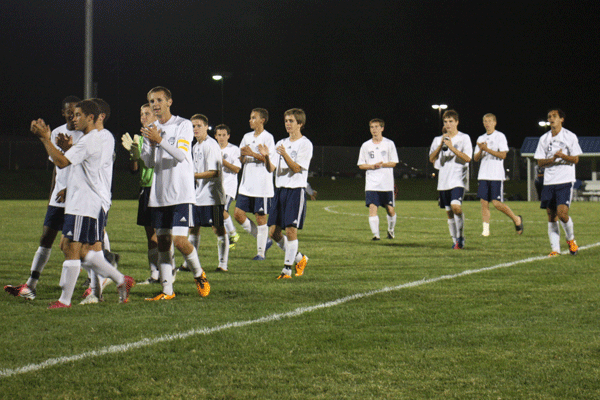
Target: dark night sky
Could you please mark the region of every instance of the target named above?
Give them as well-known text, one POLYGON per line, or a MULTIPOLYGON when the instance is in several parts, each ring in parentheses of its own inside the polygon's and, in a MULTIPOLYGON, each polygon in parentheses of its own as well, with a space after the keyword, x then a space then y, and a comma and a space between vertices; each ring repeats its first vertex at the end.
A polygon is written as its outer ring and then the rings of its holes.
MULTIPOLYGON (((460 112, 460 130, 475 138, 484 132, 480 117, 489 111, 498 115, 498 128, 507 135, 511 147, 520 147, 524 137, 543 133, 537 124, 549 107, 560 106, 567 114, 566 126, 580 136, 598 135, 596 122, 600 97, 598 78, 600 1, 415 1, 314 1, 308 0, 216 1, 94 0, 94 80, 97 84, 97 95, 110 102, 114 114, 107 126, 118 136, 126 131, 137 132, 139 125, 138 111, 149 89, 160 84, 173 90, 173 113, 189 118, 194 113, 205 113, 213 124, 221 122, 221 86, 210 78, 213 73, 224 70, 232 74, 225 82, 225 122, 232 127, 232 142, 238 143, 247 130, 251 107, 266 107, 272 115, 267 127, 278 139, 284 136, 283 111, 297 106, 307 111, 306 135, 317 145, 358 145, 369 138, 368 120, 377 117, 386 120, 386 135, 396 141, 397 146, 428 146, 438 131, 437 113, 430 105, 441 101, 460 112)), ((70 94, 83 96, 84 25, 84 0, 25 1, 3 0, 0 7, 2 89, 0 132, 26 135, 30 119, 43 116, 53 127, 62 123, 59 112, 61 99, 70 94)))

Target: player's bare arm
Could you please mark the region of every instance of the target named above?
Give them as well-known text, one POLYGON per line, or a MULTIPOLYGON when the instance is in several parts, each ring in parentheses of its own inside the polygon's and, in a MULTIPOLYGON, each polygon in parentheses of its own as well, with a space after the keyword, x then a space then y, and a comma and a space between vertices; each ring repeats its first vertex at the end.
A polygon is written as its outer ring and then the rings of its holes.
POLYGON ((301 172, 302 169, 300 165, 293 161, 293 160, 286 151, 284 146, 280 144, 280 146, 276 148, 277 153, 281 155, 284 159, 289 168, 291 169, 293 173, 297 173, 301 172))
POLYGON ((272 163, 269 156, 269 150, 267 146, 260 144, 259 143, 258 148, 260 154, 264 159, 265 166, 266 166, 268 171, 272 173, 275 169, 275 167, 272 163))
POLYGON ((214 170, 211 170, 207 171, 198 173, 194 173, 194 179, 208 179, 213 178, 218 176, 218 171, 214 170))
POLYGON ((42 119, 38 119, 31 122, 30 131, 41 140, 48 154, 54 163, 57 167, 62 169, 71 164, 69 160, 63 155, 61 151, 56 148, 53 144, 51 140, 51 129, 42 119))
POLYGON ((64 134, 65 133, 59 133, 56 140, 56 145, 64 152, 68 151, 73 145, 73 140, 72 136, 64 134))
POLYGON ((234 173, 240 173, 238 172, 242 169, 241 168, 223 159, 222 161, 224 166, 234 173))
POLYGON ((141 127, 140 131, 144 137, 148 139, 151 143, 153 145, 160 144, 162 141, 162 137, 160 134, 160 132, 156 126, 153 125, 149 127, 141 127))
POLYGON ((242 157, 239 158, 243 161, 242 158, 245 157, 252 157, 259 161, 264 163, 265 162, 265 158, 262 154, 258 153, 254 153, 248 144, 240 149, 240 153, 242 157))
POLYGON ((469 163, 472 159, 464 153, 455 148, 452 144, 452 142, 449 137, 444 138, 444 142, 448 147, 458 158, 462 159, 465 163, 469 163))
POLYGON ((483 143, 477 143, 480 149, 480 152, 475 154, 475 161, 479 161, 481 158, 484 151, 492 155, 493 156, 504 160, 506 158, 507 152, 503 151, 497 151, 493 150, 488 147, 486 142, 481 142, 483 143), (479 157, 476 156, 479 155, 479 157))

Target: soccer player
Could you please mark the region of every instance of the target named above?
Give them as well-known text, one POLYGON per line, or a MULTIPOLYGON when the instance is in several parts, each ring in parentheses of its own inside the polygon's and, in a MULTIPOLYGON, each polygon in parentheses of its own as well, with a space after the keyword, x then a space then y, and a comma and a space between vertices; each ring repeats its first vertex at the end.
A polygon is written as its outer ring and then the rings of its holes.
POLYGON ((295 276, 302 276, 308 261, 308 257, 299 252, 298 230, 303 228, 306 212, 306 191, 308 171, 313 152, 313 146, 310 140, 301 134, 306 122, 306 115, 302 109, 294 108, 284 112, 285 127, 290 137, 279 141, 276 145, 276 155, 271 163, 270 156, 270 149, 265 145, 259 145, 259 150, 265 160, 265 164, 271 172, 275 171, 275 181, 276 189, 269 215, 268 222, 271 237, 285 253, 284 266, 281 273, 276 279, 290 279, 292 272, 292 267, 295 262, 295 276), (281 233, 285 229, 285 236, 281 233))
POLYGON ((268 237, 269 233, 267 223, 268 213, 274 193, 273 178, 272 174, 265 166, 265 157, 259 152, 258 145, 266 146, 269 150, 269 154, 273 157, 275 153, 274 138, 264 127, 268 120, 269 115, 267 109, 257 108, 252 110, 249 123, 252 131, 245 134, 240 144, 241 162, 243 166, 243 171, 234 213, 234 217, 244 230, 254 236, 257 240, 257 255, 252 259, 259 261, 265 259, 266 252, 273 242, 268 237), (245 216, 247 212, 255 213, 256 223, 245 216))
POLYGON ((221 149, 216 140, 208 136, 208 118, 201 114, 195 114, 191 119, 196 140, 192 150, 194 165, 194 178, 196 182, 196 201, 194 207, 194 225, 190 230, 190 242, 197 248, 200 241, 200 227, 212 227, 217 237, 219 263, 216 272, 228 272, 229 239, 226 233, 224 222, 225 191, 223 185, 223 171, 221 149))
POLYGON ((464 215, 462 209, 462 202, 468 178, 468 165, 471 159, 473 151, 471 140, 467 134, 458 131, 459 115, 455 110, 447 110, 443 115, 445 133, 440 136, 435 137, 430 148, 429 160, 439 171, 437 188, 439 192, 439 206, 447 211, 449 231, 453 241, 453 249, 460 249, 464 248, 464 215))
MULTIPOLYGON (((130 159, 129 168, 132 173, 140 171, 140 190, 138 202, 137 225, 144 227, 145 232, 147 239, 147 254, 150 271, 150 277, 144 281, 138 283, 142 285, 154 283, 159 283, 158 254, 158 243, 155 229, 151 225, 151 217, 148 202, 152 183, 153 173, 153 168, 149 168, 140 157, 143 144, 143 136, 134 135, 133 140, 127 132, 122 138, 123 146, 130 152, 130 159)), ((156 117, 152 111, 149 102, 140 107, 140 120, 142 127, 147 127, 156 121, 156 117)))
POLYGON ((100 111, 99 105, 89 99, 76 104, 74 115, 75 128, 84 134, 79 141, 64 154, 54 146, 51 140, 50 128, 40 119, 31 123, 31 131, 40 138, 52 160, 59 169, 72 165, 68 183, 63 231, 65 238, 63 249, 65 256, 61 278, 62 293, 59 300, 49 306, 49 309, 70 307, 72 296, 82 263, 82 260, 90 266, 96 274, 110 278, 117 284, 120 302, 127 303, 130 289, 136 284, 131 277, 125 276, 105 260, 102 250, 102 240, 105 215, 103 208, 101 173, 103 149, 102 137, 96 127, 100 111))
POLYGON ((380 119, 372 119, 369 123, 370 131, 372 138, 362 144, 359 155, 358 164, 359 168, 366 171, 366 181, 365 185, 366 205, 369 209, 369 225, 373 236, 372 240, 380 240, 379 225, 379 218, 377 212, 379 206, 384 207, 387 213, 387 238, 392 240, 395 236, 395 227, 396 221, 394 187, 394 177, 393 170, 399 160, 394 142, 382 135, 385 123, 380 119))
POLYGON ((473 159, 477 162, 481 161, 478 177, 479 184, 478 193, 478 197, 480 198, 483 226, 482 236, 486 237, 490 235, 489 225, 490 223, 490 214, 489 203, 491 202, 495 208, 505 214, 514 221, 517 234, 521 235, 523 232, 523 218, 514 214, 508 206, 504 204, 503 191, 503 183, 505 179, 505 174, 503 161, 506 157, 507 153, 509 149, 505 135, 501 132, 495 129, 497 122, 495 114, 487 113, 483 118, 483 122, 486 132, 477 139, 476 146, 473 159))
POLYGON ((193 163, 191 152, 191 144, 193 140, 193 129, 191 121, 171 114, 170 108, 173 102, 171 93, 167 88, 159 86, 150 90, 147 95, 149 103, 157 119, 155 123, 147 127, 142 127, 141 131, 145 139, 142 147, 141 158, 148 167, 154 168, 154 172, 148 205, 151 209, 152 225, 156 230, 158 244, 160 277, 163 291, 153 298, 145 299, 150 301, 174 299, 175 295, 173 288, 173 269, 171 253, 171 242, 180 251, 194 274, 198 292, 201 297, 209 296, 210 287, 199 260, 196 248, 190 243, 187 237, 192 220, 192 209, 195 199, 193 163))
POLYGON ((540 137, 534 157, 538 162, 539 167, 544 168, 544 175, 543 188, 541 194, 541 208, 546 209, 548 217, 548 233, 552 250, 549 256, 558 256, 560 252, 560 236, 559 219, 564 231, 571 256, 578 253, 578 246, 575 240, 573 221, 569 214, 569 208, 571 203, 574 183, 576 179, 575 166, 579 160, 579 156, 582 152, 576 134, 563 127, 565 113, 557 107, 548 111, 548 120, 551 130, 540 137))
POLYGON ((230 128, 226 125, 222 124, 215 127, 215 138, 220 146, 222 157, 222 164, 223 184, 226 196, 226 200, 224 210, 224 222, 225 228, 229 237, 230 249, 234 249, 236 244, 239 239, 239 234, 236 229, 229 214, 229 209, 237 194, 238 184, 238 180, 237 175, 241 169, 240 154, 240 148, 230 143, 229 144, 230 132, 230 128))
MULTIPOLYGON (((66 190, 69 173, 71 167, 69 166, 61 169, 56 166, 53 171, 53 176, 51 192, 47 211, 43 225, 43 231, 40 240, 39 246, 34 256, 31 267, 31 273, 26 283, 18 286, 6 285, 3 289, 10 294, 30 300, 35 299, 38 280, 50 257, 53 244, 59 231, 62 231, 64 220, 64 215, 66 190)), ((75 144, 82 135, 82 132, 76 130, 73 118, 75 107, 81 100, 74 96, 68 96, 61 102, 62 106, 61 113, 64 118, 66 123, 55 129, 51 133, 51 142, 57 146, 57 142, 59 135, 69 138, 75 144)))

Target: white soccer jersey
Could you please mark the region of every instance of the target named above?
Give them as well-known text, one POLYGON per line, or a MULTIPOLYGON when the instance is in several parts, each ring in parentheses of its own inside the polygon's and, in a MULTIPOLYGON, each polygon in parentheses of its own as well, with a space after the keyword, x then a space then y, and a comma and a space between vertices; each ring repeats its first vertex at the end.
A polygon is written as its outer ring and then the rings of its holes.
POLYGON ((213 170, 218 172, 216 177, 205 179, 196 179, 196 189, 195 193, 196 199, 195 204, 199 206, 221 205, 225 205, 225 193, 222 180, 222 159, 220 146, 216 140, 208 136, 200 143, 197 142, 193 147, 194 173, 200 173, 213 170))
POLYGON ((71 168, 68 184, 65 210, 65 214, 90 217, 96 219, 99 217, 102 206, 102 194, 101 196, 102 185, 100 175, 100 171, 102 167, 102 139, 98 131, 94 129, 80 138, 78 142, 65 153, 65 157, 71 162, 71 168))
MULTIPOLYGON (((260 198, 267 197, 273 197, 274 193, 273 176, 271 172, 268 172, 264 163, 259 161, 252 157, 246 156, 243 168, 241 181, 238 192, 243 195, 250 197, 256 197, 260 198)), ((253 131, 245 134, 240 145, 240 149, 248 145, 256 153, 260 153, 257 145, 261 144, 265 146, 269 149, 270 159, 274 160, 276 156, 274 141, 273 137, 268 131, 264 130, 256 138, 253 131)))
MULTIPOLYGON (((467 188, 468 168, 468 164, 458 157, 449 149, 445 150, 440 150, 435 166, 439 170, 437 191, 449 190, 458 187, 467 188)), ((454 147, 471 158, 473 153, 472 143, 468 135, 459 131, 451 140, 454 147)), ((432 143, 429 154, 432 154, 439 146, 442 140, 442 136, 436 136, 432 143)))
MULTIPOLYGON (((398 163, 399 160, 396 147, 393 141, 387 138, 383 137, 379 144, 375 144, 372 139, 365 142, 361 146, 357 165, 393 162, 398 163)), ((366 170, 366 176, 365 191, 384 191, 386 192, 394 190, 394 168, 380 168, 372 170, 366 170)))
MULTIPOLYGON (((547 159, 552 158, 554 154, 560 150, 565 154, 571 156, 578 156, 583 153, 579 144, 577 136, 572 132, 562 127, 560 132, 554 137, 550 131, 541 136, 534 157, 536 159, 547 159)), ((544 174, 544 185, 552 185, 575 182, 576 178, 575 165, 559 158, 555 164, 545 167, 544 174)))
POLYGON ((108 129, 104 129, 99 132, 102 144, 102 167, 100 171, 100 177, 102 184, 101 192, 102 198, 102 208, 107 214, 111 206, 112 190, 112 184, 113 168, 115 156, 115 142, 113 134, 108 129))
MULTIPOLYGON (((224 166, 222 167, 223 175, 223 185, 225 190, 225 194, 231 198, 235 198, 237 193, 238 183, 238 174, 224 166)), ((228 143, 226 147, 221 149, 222 159, 238 167, 241 167, 240 156, 240 148, 230 143, 228 143)))
MULTIPOLYGON (((505 180, 504 160, 494 156, 487 152, 482 152, 482 156, 480 160, 480 167, 478 175, 478 180, 503 181, 505 180)), ((505 152, 509 150, 505 134, 496 130, 490 134, 483 134, 478 138, 476 143, 481 143, 486 142, 488 148, 494 151, 505 152)), ((477 144, 474 153, 476 154, 481 150, 477 144)))
POLYGON ((191 144, 193 140, 193 128, 190 120, 173 115, 164 125, 157 121, 155 123, 160 132, 163 139, 172 146, 184 152, 185 156, 184 160, 180 162, 159 145, 151 146, 149 141, 145 138, 142 148, 142 159, 147 166, 155 169, 148 203, 150 207, 161 207, 182 204, 195 204, 195 196, 193 170, 193 163, 191 151, 191 144))
MULTIPOLYGON (((51 206, 64 208, 66 203, 57 203, 56 198, 59 192, 67 187, 71 166, 66 167, 61 169, 55 167, 56 174, 55 179, 55 184, 50 198, 49 205, 51 206)), ((83 135, 82 131, 72 131, 68 129, 66 124, 63 125, 54 129, 51 134, 51 141, 57 149, 61 150, 56 143, 57 143, 58 134, 62 133, 73 138, 73 144, 74 146, 83 135)), ((52 161, 51 157, 48 158, 52 161)))
POLYGON ((313 153, 313 146, 311 142, 306 136, 302 137, 292 142, 289 137, 278 141, 275 147, 284 146, 287 153, 293 161, 300 165, 301 169, 300 173, 294 173, 289 167, 283 156, 277 153, 275 157, 272 161, 276 168, 275 173, 275 183, 277 188, 305 188, 307 185, 308 171, 313 153))

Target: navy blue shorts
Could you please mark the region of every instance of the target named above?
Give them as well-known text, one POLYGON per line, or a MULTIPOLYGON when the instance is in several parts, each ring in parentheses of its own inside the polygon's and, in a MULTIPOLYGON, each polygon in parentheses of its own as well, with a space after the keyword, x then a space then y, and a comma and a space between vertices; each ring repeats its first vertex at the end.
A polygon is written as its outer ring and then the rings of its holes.
POLYGON ((148 205, 151 187, 141 187, 139 196, 138 200, 138 204, 137 225, 142 226, 151 226, 152 222, 151 213, 150 209, 148 205))
POLYGON ((46 213, 43 225, 52 229, 56 231, 60 231, 63 229, 64 221, 64 213, 65 207, 57 207, 49 205, 47 209, 47 213, 46 213))
POLYGON ((365 191, 366 203, 367 208, 372 204, 378 207, 389 207, 387 206, 395 207, 395 197, 393 191, 365 191))
POLYGON ((199 206, 193 205, 193 227, 224 227, 224 218, 223 216, 224 206, 222 205, 204 206, 199 206))
POLYGON ((439 207, 443 209, 449 210, 451 209, 451 205, 453 201, 462 204, 464 193, 464 188, 460 187, 456 187, 449 190, 439 191, 439 207))
POLYGON ((272 198, 268 197, 261 198, 255 197, 249 197, 244 195, 238 194, 236 201, 236 207, 246 212, 262 215, 268 214, 268 213, 271 208, 272 198))
POLYGON ((64 236, 73 242, 77 242, 85 244, 93 244, 97 242, 102 242, 103 240, 106 217, 104 211, 101 210, 98 220, 94 218, 69 214, 65 214, 65 219, 63 229, 62 231, 64 236))
POLYGON ((151 213, 151 226, 156 229, 171 229, 174 227, 188 227, 192 226, 193 218, 192 204, 185 203, 171 206, 159 207, 150 207, 151 213))
POLYGON ((489 202, 495 200, 502 202, 504 202, 503 193, 503 181, 480 180, 478 190, 477 197, 484 200, 489 202))
POLYGON ((559 205, 565 205, 570 206, 572 198, 573 188, 573 183, 563 183, 565 184, 551 185, 544 185, 542 189, 541 196, 541 201, 540 208, 544 209, 548 208, 552 210, 556 210, 559 205))
POLYGON ((278 226, 284 229, 288 227, 294 227, 298 229, 302 229, 306 213, 306 197, 305 188, 276 188, 272 206, 269 211, 268 226, 278 226))

